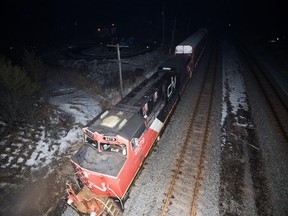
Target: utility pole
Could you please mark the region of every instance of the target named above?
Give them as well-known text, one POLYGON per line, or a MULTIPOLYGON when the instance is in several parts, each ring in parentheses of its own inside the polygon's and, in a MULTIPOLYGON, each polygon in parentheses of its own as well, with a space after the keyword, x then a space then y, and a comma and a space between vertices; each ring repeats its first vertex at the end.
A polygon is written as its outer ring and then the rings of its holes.
POLYGON ((120 87, 120 94, 122 100, 123 97, 123 87, 122 76, 121 61, 120 52, 120 48, 125 47, 129 47, 127 46, 122 46, 117 43, 116 45, 106 45, 109 47, 116 47, 117 49, 117 55, 118 59, 119 71, 120 87))
POLYGON ((174 20, 174 23, 172 31, 171 43, 171 47, 175 46, 174 45, 175 36, 176 26, 176 17, 174 20))

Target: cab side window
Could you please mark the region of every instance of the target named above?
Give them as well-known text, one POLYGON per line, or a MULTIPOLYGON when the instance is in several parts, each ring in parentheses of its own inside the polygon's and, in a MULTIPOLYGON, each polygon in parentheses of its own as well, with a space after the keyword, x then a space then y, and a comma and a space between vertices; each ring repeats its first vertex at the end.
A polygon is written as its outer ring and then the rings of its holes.
POLYGON ((138 139, 137 138, 133 138, 131 141, 131 146, 134 151, 134 149, 137 145, 138 147, 138 139))
POLYGON ((146 104, 142 107, 142 111, 143 115, 144 116, 148 115, 148 111, 149 111, 148 107, 148 103, 144 103, 146 104))

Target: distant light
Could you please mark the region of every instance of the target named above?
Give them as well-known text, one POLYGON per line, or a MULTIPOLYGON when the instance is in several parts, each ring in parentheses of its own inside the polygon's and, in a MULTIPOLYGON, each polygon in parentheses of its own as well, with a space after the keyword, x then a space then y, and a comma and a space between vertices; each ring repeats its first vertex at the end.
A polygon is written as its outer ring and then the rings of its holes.
POLYGON ((147 49, 149 49, 149 46, 146 46, 147 49))
POLYGON ((276 37, 276 39, 272 39, 267 42, 271 43, 275 43, 281 40, 280 39, 279 37, 276 37))
POLYGON ((99 32, 102 30, 99 28, 96 30, 99 32))
POLYGON ((10 46, 9 49, 12 50, 15 48, 12 46, 10 46))
POLYGON ((115 25, 113 22, 112 24, 113 28, 115 25))
POLYGON ((231 27, 231 23, 230 24, 229 22, 228 27, 231 27))

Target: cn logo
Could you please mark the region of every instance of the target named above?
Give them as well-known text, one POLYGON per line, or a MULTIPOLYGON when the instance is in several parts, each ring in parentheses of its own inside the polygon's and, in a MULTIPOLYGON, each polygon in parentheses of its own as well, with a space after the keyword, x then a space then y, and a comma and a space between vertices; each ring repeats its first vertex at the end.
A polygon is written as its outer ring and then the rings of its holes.
POLYGON ((175 91, 176 87, 176 75, 175 77, 171 77, 171 82, 168 87, 167 90, 167 96, 169 99, 174 91, 175 91))

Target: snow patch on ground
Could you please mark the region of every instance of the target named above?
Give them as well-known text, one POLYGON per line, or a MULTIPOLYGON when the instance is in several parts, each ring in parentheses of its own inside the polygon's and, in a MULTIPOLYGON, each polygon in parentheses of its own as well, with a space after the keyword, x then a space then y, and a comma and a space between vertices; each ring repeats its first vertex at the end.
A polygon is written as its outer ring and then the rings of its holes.
POLYGON ((75 117, 75 122, 83 125, 87 124, 87 122, 97 115, 101 111, 101 107, 100 107, 98 102, 96 101, 95 101, 84 92, 80 90, 74 90, 74 92, 68 94, 64 94, 50 98, 50 102, 55 105, 56 105, 62 110, 65 112, 70 113, 75 117))
MULTIPOLYGON (((63 153, 76 142, 81 140, 80 138, 82 133, 81 126, 84 126, 90 120, 101 112, 101 108, 98 102, 93 100, 89 95, 82 91, 69 86, 59 86, 59 88, 54 90, 54 95, 50 99, 50 103, 58 106, 63 113, 68 113, 75 119, 75 123, 72 129, 67 132, 63 132, 59 138, 60 139, 51 139, 50 134, 45 130, 45 126, 42 126, 36 134, 32 135, 30 134, 32 130, 27 133, 26 136, 32 136, 35 140, 24 138, 26 132, 20 131, 17 136, 18 140, 10 144, 11 147, 6 147, 4 151, 0 154, 1 159, 6 159, 6 163, 1 164, 1 168, 18 168, 23 166, 30 167, 32 171, 38 170, 49 165, 52 161, 60 158, 63 153)), ((3 139, 1 145, 5 144, 3 139)), ((53 118, 52 121, 57 122, 53 118)))
POLYGON ((243 76, 240 71, 244 71, 239 62, 239 59, 235 50, 228 47, 228 45, 223 41, 223 52, 228 54, 223 57, 223 77, 222 82, 223 92, 222 115, 221 125, 223 126, 225 118, 227 117, 228 110, 227 109, 227 100, 231 105, 233 114, 236 115, 238 110, 242 109, 246 111, 248 110, 248 107, 246 93, 245 84, 243 76))

